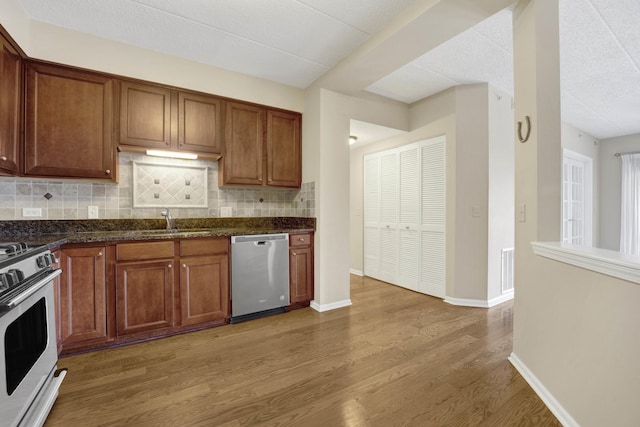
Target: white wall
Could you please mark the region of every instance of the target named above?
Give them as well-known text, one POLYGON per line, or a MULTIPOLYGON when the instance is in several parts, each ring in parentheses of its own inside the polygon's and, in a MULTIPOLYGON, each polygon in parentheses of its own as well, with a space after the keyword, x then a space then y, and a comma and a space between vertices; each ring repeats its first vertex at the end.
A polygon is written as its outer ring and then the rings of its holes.
POLYGON ((620 247, 621 195, 621 157, 614 157, 614 153, 640 151, 640 134, 636 134, 601 140, 599 157, 600 171, 599 184, 600 192, 599 215, 599 246, 603 248, 618 251, 620 247))
POLYGON ((565 416, 566 425, 595 426, 640 426, 640 406, 637 401, 640 391, 640 334, 639 285, 533 255, 530 241, 558 241, 560 237, 560 182, 561 144, 559 64, 557 0, 528 0, 520 2, 514 13, 514 44, 516 121, 531 115, 533 128, 530 140, 524 144, 516 144, 516 204, 527 204, 527 222, 516 222, 516 289, 514 311, 513 354, 526 369, 529 380, 536 385, 557 413, 565 416))
POLYGON ((599 235, 600 219, 599 221, 600 187, 599 183, 600 175, 600 143, 595 137, 567 123, 563 122, 561 126, 561 143, 563 149, 567 149, 592 159, 593 168, 592 173, 592 243, 593 247, 599 247, 599 235))
POLYGON ((356 271, 363 271, 362 163, 364 155, 393 148, 440 135, 446 135, 447 155, 446 295, 449 302, 486 304, 488 300, 501 295, 500 279, 501 248, 513 246, 513 114, 510 97, 484 84, 458 86, 413 104, 410 109, 411 129, 409 133, 352 150, 350 163, 351 171, 350 187, 352 192, 350 221, 351 235, 350 268, 356 271), (489 225, 489 203, 491 203, 496 218, 490 234, 489 225), (480 216, 473 216, 474 206, 480 211, 480 216), (489 248, 496 249, 489 256, 489 248), (490 185, 490 162, 492 180, 490 185))
POLYGON ((488 183, 488 260, 487 297, 489 301, 499 298, 502 294, 501 280, 502 250, 514 247, 514 207, 515 203, 514 164, 514 145, 516 144, 514 136, 514 112, 512 106, 513 98, 508 94, 494 87, 489 87, 489 126, 488 183))
POLYGON ((316 182, 316 197, 317 231, 315 237, 315 289, 314 307, 322 310, 350 304, 350 280, 349 276, 350 234, 349 207, 350 203, 350 150, 348 141, 351 118, 384 126, 404 130, 408 129, 408 108, 406 104, 377 97, 368 96, 364 98, 344 95, 324 89, 308 88, 307 93, 305 111, 305 125, 303 129, 303 154, 303 179, 316 182))

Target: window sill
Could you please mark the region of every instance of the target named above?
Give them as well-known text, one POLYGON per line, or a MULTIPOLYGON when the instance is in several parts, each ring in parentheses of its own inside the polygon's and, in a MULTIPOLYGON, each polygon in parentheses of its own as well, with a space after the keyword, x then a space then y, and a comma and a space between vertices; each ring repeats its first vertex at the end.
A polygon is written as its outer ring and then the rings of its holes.
POLYGON ((535 254, 544 257, 618 278, 638 284, 640 284, 640 258, 613 251, 597 248, 579 246, 555 242, 532 242, 531 245, 535 254))

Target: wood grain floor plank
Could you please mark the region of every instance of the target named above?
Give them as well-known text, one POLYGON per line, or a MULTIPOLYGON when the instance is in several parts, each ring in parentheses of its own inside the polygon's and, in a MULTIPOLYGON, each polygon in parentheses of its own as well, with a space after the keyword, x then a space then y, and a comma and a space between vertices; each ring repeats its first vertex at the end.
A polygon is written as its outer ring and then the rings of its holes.
POLYGON ((58 365, 69 370, 45 427, 148 426, 385 426, 412 426, 559 425, 550 412, 506 359, 512 349, 512 303, 506 303, 488 310, 452 306, 439 300, 368 278, 352 276, 351 291, 352 306, 323 313, 307 308, 279 315, 134 345, 63 358, 58 365))

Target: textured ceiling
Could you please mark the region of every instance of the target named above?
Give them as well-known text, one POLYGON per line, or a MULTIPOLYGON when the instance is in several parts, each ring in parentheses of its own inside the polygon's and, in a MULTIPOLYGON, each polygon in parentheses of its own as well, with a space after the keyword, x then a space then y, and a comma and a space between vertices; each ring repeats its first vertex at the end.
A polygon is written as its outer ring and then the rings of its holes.
POLYGON ((379 30, 412 0, 186 0, 181 1, 169 0, 19 0, 24 9, 32 19, 212 65, 302 88, 306 87, 379 30))
MULTIPOLYGON (((302 88, 306 87, 355 50, 413 1, 409 0, 167 0, 19 0, 28 15, 33 19, 197 61, 302 88)), ((562 109, 563 120, 601 139, 640 132, 640 0, 560 0, 562 109)), ((486 82, 513 94, 513 68, 511 12, 507 10, 499 13, 434 49, 371 85, 366 90, 394 99, 410 103, 459 84, 486 82)))
MULTIPOLYGON (((560 39, 562 107, 562 119, 599 139, 623 135, 640 133, 640 0, 560 0, 560 39)), ((470 83, 487 82, 513 95, 512 13, 508 10, 504 10, 443 44, 370 86, 369 91, 401 101, 411 103, 453 86, 470 83)))

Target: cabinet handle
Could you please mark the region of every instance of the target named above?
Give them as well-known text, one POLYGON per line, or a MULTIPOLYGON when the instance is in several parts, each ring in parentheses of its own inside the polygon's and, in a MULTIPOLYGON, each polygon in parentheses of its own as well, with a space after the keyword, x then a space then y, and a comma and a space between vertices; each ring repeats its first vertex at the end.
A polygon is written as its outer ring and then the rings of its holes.
POLYGON ((2 156, 1 155, 0 160, 5 161, 7 160, 7 157, 6 156, 2 156))
POLYGON ((111 172, 111 170, 107 169, 106 171, 105 169, 105 172, 108 176, 111 172))

